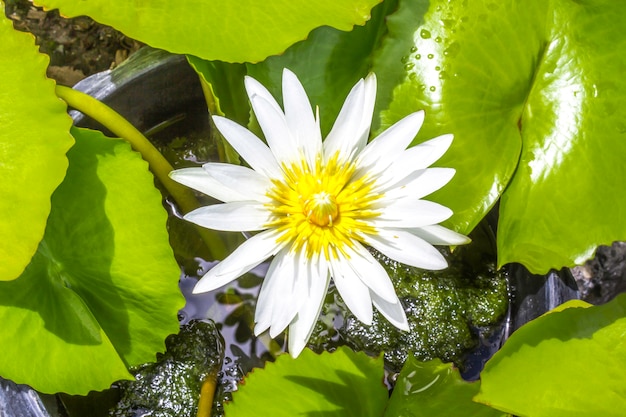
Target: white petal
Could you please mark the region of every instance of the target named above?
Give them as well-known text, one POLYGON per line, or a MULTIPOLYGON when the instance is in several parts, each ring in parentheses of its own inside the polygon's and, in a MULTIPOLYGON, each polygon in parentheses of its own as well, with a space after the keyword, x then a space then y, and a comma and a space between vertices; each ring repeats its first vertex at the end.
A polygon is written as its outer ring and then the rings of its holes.
POLYGON ((297 150, 298 150, 297 138, 292 137, 285 115, 279 105, 271 94, 263 85, 253 78, 246 76, 244 80, 245 85, 250 101, 258 122, 264 134, 266 140, 272 152, 279 163, 292 161, 298 158, 297 150))
POLYGON ((304 274, 307 278, 309 286, 308 291, 308 296, 303 302, 299 311, 289 327, 288 342, 289 353, 295 358, 299 355, 306 345, 309 339, 320 313, 328 286, 330 277, 326 262, 322 257, 316 262, 310 262, 297 273, 304 274))
POLYGON ((377 294, 381 297, 389 301, 393 300, 397 297, 392 283, 385 269, 371 254, 368 250, 359 243, 355 243, 355 248, 346 247, 345 249, 348 255, 348 261, 349 265, 354 272, 371 291, 377 294))
POLYGON ((366 243, 370 245, 380 252, 390 258, 407 265, 430 270, 440 270, 447 267, 447 262, 440 252, 427 242, 407 231, 406 230, 380 230, 377 235, 365 235, 366 243))
POLYGON ((248 196, 247 200, 254 200, 262 202, 267 202, 268 198, 265 192, 272 187, 272 181, 266 176, 246 167, 231 164, 219 163, 208 163, 203 165, 203 168, 209 175, 229 189, 236 190, 243 195, 248 196))
POLYGON ((408 149, 403 156, 398 162, 398 164, 405 164, 413 166, 416 169, 420 169, 427 168, 442 157, 447 151, 451 145, 453 140, 453 134, 445 134, 429 140, 408 149))
POLYGON ((364 150, 359 154, 356 163, 358 167, 358 175, 366 172, 376 175, 384 172, 387 168, 398 160, 415 137, 422 125, 424 120, 424 111, 420 111, 411 114, 405 117, 386 130, 366 146, 364 150))
POLYGON ((452 168, 429 168, 421 170, 414 170, 410 172, 396 170, 391 167, 380 180, 381 183, 386 183, 380 190, 386 200, 398 199, 407 196, 414 198, 422 198, 445 186, 454 176, 456 171, 452 168))
POLYGON ((276 256, 270 265, 260 291, 255 312, 255 334, 257 335, 270 328, 270 337, 274 337, 283 331, 288 324, 292 321, 302 302, 306 288, 306 278, 295 274, 297 255, 292 253, 287 249, 283 249, 276 256))
POLYGON ((350 267, 347 259, 331 259, 330 265, 332 277, 336 287, 349 310, 362 322, 367 325, 371 325, 373 316, 373 311, 369 288, 364 284, 356 273, 350 267))
POLYGON ((175 181, 224 202, 241 201, 250 199, 235 190, 225 186, 210 176, 201 168, 184 168, 169 172, 169 177, 175 181))
POLYGON ((230 120, 219 116, 213 116, 213 120, 217 128, 230 144, 249 165, 254 170, 271 178, 278 178, 282 177, 282 172, 280 168, 268 146, 264 144, 262 140, 245 128, 230 120))
POLYGON ((249 201, 247 202, 235 202, 211 205, 199 208, 185 215, 184 219, 203 227, 216 230, 241 232, 246 231, 253 231, 264 230, 271 219, 271 212, 261 204, 249 201))
MULTIPOLYGON (((378 182, 387 188, 403 182, 406 184, 410 179, 419 177, 421 173, 430 171, 427 168, 444 154, 452 143, 453 135, 442 135, 404 151, 382 175, 378 178, 378 182)), ((446 184, 445 183, 438 187, 432 186, 433 191, 446 184)), ((451 169, 449 168, 433 168, 436 169, 451 169)))
POLYGON ((282 252, 281 250, 271 262, 261 286, 257 300, 255 311, 255 323, 254 334, 257 336, 269 328, 271 324, 272 309, 274 308, 276 300, 273 295, 276 290, 276 287, 280 285, 280 275, 274 274, 274 270, 276 269, 278 263, 277 260, 282 252))
POLYGON ((285 254, 281 258, 274 273, 280 276, 278 280, 282 283, 275 290, 273 295, 275 304, 272 309, 271 325, 270 330, 270 337, 274 338, 280 334, 293 320, 307 296, 307 277, 297 273, 298 267, 298 263, 302 261, 299 254, 284 250, 285 254))
POLYGON ((295 161, 299 161, 302 155, 299 152, 296 139, 292 135, 282 110, 276 108, 262 96, 253 96, 250 100, 260 126, 263 131, 266 140, 272 152, 279 163, 289 163, 295 161))
POLYGON ((321 155, 322 145, 321 131, 304 88, 294 73, 284 68, 283 75, 283 100, 285 111, 285 116, 289 128, 297 144, 298 149, 302 151, 310 167, 314 167, 318 155, 321 155))
POLYGON ((361 123, 361 129, 363 133, 362 143, 359 144, 358 149, 359 153, 365 147, 368 141, 372 120, 376 100, 377 88, 377 80, 374 73, 369 73, 364 80, 364 94, 363 117, 361 123))
POLYGON ((248 96, 251 102, 255 98, 259 97, 264 99, 268 104, 278 112, 282 112, 282 110, 277 102, 268 89, 255 79, 249 76, 244 76, 244 83, 248 96))
POLYGON ((327 160, 338 152, 343 160, 351 160, 365 147, 369 135, 369 131, 372 119, 376 93, 376 79, 374 74, 370 74, 365 80, 361 79, 352 89, 347 97, 337 118, 330 132, 324 142, 324 155, 327 160))
POLYGON ((374 305, 386 319, 400 330, 409 331, 409 326, 403 306, 397 298, 392 302, 387 301, 379 297, 375 294, 372 294, 372 301, 374 305))
POLYGON ((410 232, 417 236, 434 245, 458 245, 470 243, 471 239, 468 237, 439 225, 431 225, 415 229, 411 229, 410 232))
POLYGON ((211 291, 226 284, 254 268, 271 256, 278 252, 282 248, 276 243, 277 233, 273 230, 269 230, 260 233, 252 237, 239 246, 234 252, 221 262, 215 266, 206 274, 201 278, 194 288, 193 293, 199 293, 211 291))
POLYGON ((413 228, 436 224, 448 219, 452 216, 453 212, 448 208, 437 203, 417 198, 406 198, 395 201, 382 209, 381 214, 370 222, 377 228, 413 228))

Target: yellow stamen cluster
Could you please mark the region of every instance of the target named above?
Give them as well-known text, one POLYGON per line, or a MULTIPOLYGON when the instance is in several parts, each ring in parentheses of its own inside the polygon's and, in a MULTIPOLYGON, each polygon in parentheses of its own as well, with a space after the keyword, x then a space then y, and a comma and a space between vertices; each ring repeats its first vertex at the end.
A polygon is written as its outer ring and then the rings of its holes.
POLYGON ((356 241, 362 241, 363 234, 374 233, 374 228, 366 221, 380 215, 372 204, 382 196, 374 192, 373 183, 366 174, 357 179, 353 178, 357 167, 352 163, 341 163, 337 154, 324 163, 321 154, 312 169, 304 159, 299 164, 283 165, 284 176, 283 180, 274 180, 268 195, 272 201, 267 206, 273 214, 273 219, 267 228, 274 228, 281 232, 277 243, 287 243, 295 251, 305 250, 308 258, 322 254, 327 258, 336 257, 341 253, 346 256, 345 245, 350 246, 356 241))

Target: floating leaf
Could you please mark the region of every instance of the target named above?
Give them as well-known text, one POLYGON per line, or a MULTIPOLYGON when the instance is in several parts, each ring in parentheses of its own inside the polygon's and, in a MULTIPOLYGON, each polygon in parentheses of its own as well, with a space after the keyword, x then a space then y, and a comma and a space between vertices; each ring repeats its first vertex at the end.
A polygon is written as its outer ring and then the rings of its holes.
POLYGON ((524 144, 520 162, 513 180, 502 197, 498 248, 500 265, 510 262, 521 262, 534 272, 546 272, 549 268, 579 264, 590 258, 598 245, 626 239, 625 206, 626 156, 626 80, 624 76, 626 69, 626 30, 626 3, 598 0, 583 3, 554 1, 550 31, 537 53, 542 54, 534 73, 534 82, 528 94, 521 121, 524 144))
POLYGON ((319 107, 323 134, 326 135, 330 130, 349 91, 360 78, 364 78, 370 71, 372 56, 386 30, 384 23, 387 15, 397 7, 397 0, 388 0, 372 9, 372 19, 363 27, 356 27, 350 32, 343 32, 327 27, 319 28, 312 32, 306 41, 295 44, 283 54, 271 57, 258 64, 247 64, 248 74, 259 81, 271 91, 278 101, 282 102, 281 82, 283 68, 288 68, 296 74, 304 86, 312 105, 319 107))
POLYGON ((626 345, 623 340, 626 329, 626 293, 603 306, 580 308, 580 303, 574 303, 572 307, 545 315, 528 323, 517 330, 487 364, 481 376, 482 383, 480 392, 476 399, 499 409, 522 416, 545 417, 621 416, 626 408, 626 345))
POLYGON ((414 357, 410 355, 399 375, 384 416, 388 417, 409 416, 416 417, 449 417, 453 416, 474 417, 494 417, 503 416, 503 413, 494 409, 472 401, 472 397, 477 393, 480 387, 480 382, 467 382, 462 379, 458 370, 454 368, 452 364, 445 364, 438 359, 426 362, 419 361, 414 357))
POLYGON ((70 164, 65 181, 56 190, 52 199, 52 209, 44 237, 32 262, 18 279, 0 284, 0 319, 3 325, 0 341, 4 351, 0 359, 0 374, 19 383, 26 383, 43 392, 62 391, 77 394, 107 388, 113 381, 130 377, 125 367, 155 360, 155 352, 164 350, 164 337, 178 330, 177 312, 184 302, 177 287, 179 270, 173 257, 165 227, 166 214, 162 207, 160 194, 155 188, 146 163, 121 140, 105 138, 101 133, 76 129, 72 131, 77 141, 68 154, 70 164))
POLYGON ((49 57, 39 54, 32 35, 14 31, 11 20, 5 19, 3 6, 0 1, 2 12, 0 19, 0 92, 0 179, 0 238, 0 281, 15 279, 22 273, 34 254, 43 236, 47 218, 50 212, 50 198, 54 190, 62 181, 68 164, 65 154, 74 141, 69 133, 71 122, 64 105, 54 94, 55 83, 45 77, 49 57))
POLYGON ((87 15, 102 23, 112 26, 129 36, 155 47, 173 52, 194 55, 204 59, 232 62, 259 62, 268 56, 281 53, 292 44, 307 37, 312 29, 325 25, 348 31, 355 25, 362 25, 368 20, 370 9, 381 0, 352 0, 338 2, 334 0, 319 0, 314 2, 302 0, 274 0, 258 1, 252 0, 226 1, 168 1, 118 0, 114 1, 96 0, 79 2, 72 0, 38 0, 37 4, 50 8, 59 8, 64 15, 70 16, 87 15))
POLYGON ((334 416, 339 417, 382 417, 388 396, 387 391, 383 383, 383 364, 382 357, 372 358, 362 353, 356 353, 345 347, 341 347, 333 353, 324 352, 318 355, 306 348, 296 360, 285 354, 278 357, 275 363, 267 363, 264 369, 257 369, 248 375, 238 391, 233 393, 233 402, 226 405, 225 412, 227 417, 247 417, 251 415, 266 415, 291 417, 297 415, 314 415, 318 417, 334 416))
POLYGON ((502 195, 498 236, 499 265, 516 261, 541 274, 551 268, 580 263, 590 256, 598 244, 626 239, 626 224, 624 220, 626 168, 622 158, 626 153, 626 107, 623 103, 626 92, 626 55, 620 52, 626 47, 626 3, 600 0, 582 2, 559 0, 449 2, 445 1, 401 0, 398 11, 388 17, 388 33, 374 62, 374 70, 379 76, 381 90, 378 101, 382 129, 414 110, 426 109, 426 120, 416 142, 444 133, 454 133, 455 139, 451 149, 437 164, 456 168, 457 174, 450 183, 431 198, 451 207, 455 214, 448 223, 462 232, 470 231, 502 195))
POLYGON ((533 22, 513 30, 510 21, 518 19, 528 20, 530 4, 519 5, 520 13, 508 13, 503 3, 499 13, 487 10, 486 0, 460 4, 435 1, 425 10, 423 0, 402 0, 399 10, 388 19, 389 35, 384 44, 373 70, 381 73, 381 83, 391 89, 391 93, 382 91, 378 104, 382 108, 381 123, 383 128, 413 111, 420 109, 426 109, 426 123, 418 135, 417 142, 445 133, 452 133, 456 136, 452 146, 437 165, 453 167, 458 171, 452 181, 439 192, 433 195, 434 199, 452 208, 455 216, 449 221, 461 232, 469 232, 495 203, 515 171, 522 143, 517 123, 532 78, 536 57, 526 51, 538 46, 539 41, 533 22), (389 75, 376 69, 389 67, 394 68, 389 75), (487 21, 487 12, 493 21, 487 21))

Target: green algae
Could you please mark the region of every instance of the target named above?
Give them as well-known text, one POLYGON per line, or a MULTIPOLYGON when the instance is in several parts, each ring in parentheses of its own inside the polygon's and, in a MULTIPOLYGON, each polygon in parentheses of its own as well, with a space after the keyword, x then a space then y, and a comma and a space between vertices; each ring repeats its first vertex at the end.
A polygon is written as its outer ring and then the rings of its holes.
POLYGON ((438 358, 447 362, 454 362, 462 368, 465 355, 478 346, 481 336, 497 330, 507 312, 509 296, 505 272, 497 271, 493 237, 489 228, 485 225, 477 228, 471 235, 473 241, 468 245, 458 247, 453 251, 444 248, 440 249, 448 261, 450 267, 441 271, 427 271, 400 264, 376 252, 372 252, 389 274, 405 309, 410 326, 409 333, 398 330, 376 311, 372 326, 364 325, 346 309, 337 291, 331 291, 328 301, 333 301, 325 306, 311 340, 315 350, 326 349, 345 343, 356 350, 361 350, 374 355, 383 352, 387 368, 395 372, 400 370, 409 353, 424 361, 438 358))
POLYGON ((169 336, 166 340, 167 353, 157 356, 157 363, 147 363, 131 370, 136 379, 135 381, 120 381, 118 385, 122 392, 122 398, 115 408, 110 411, 110 417, 128 417, 142 415, 157 417, 195 417, 198 409, 198 400, 202 384, 210 375, 217 375, 222 364, 224 348, 223 341, 214 323, 210 321, 193 320, 181 328, 179 334, 169 336))

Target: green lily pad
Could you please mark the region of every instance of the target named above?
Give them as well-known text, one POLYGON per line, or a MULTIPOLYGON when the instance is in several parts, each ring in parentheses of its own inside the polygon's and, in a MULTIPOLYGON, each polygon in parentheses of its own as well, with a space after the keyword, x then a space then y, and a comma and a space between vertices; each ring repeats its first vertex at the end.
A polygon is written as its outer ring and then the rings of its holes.
POLYGON ((379 417, 383 415, 388 396, 387 391, 383 383, 383 357, 373 358, 361 353, 356 353, 344 346, 331 353, 325 352, 318 355, 306 348, 296 360, 285 354, 278 357, 275 363, 267 363, 264 369, 258 369, 249 374, 237 391, 233 393, 233 402, 226 404, 225 413, 226 417, 247 417, 251 415, 266 415, 291 417, 297 415, 314 415, 320 417, 379 417))
POLYGON ((74 394, 84 394, 91 390, 102 390, 116 380, 132 378, 125 368, 154 360, 156 351, 163 351, 165 336, 178 331, 177 311, 183 306, 183 299, 178 288, 179 270, 169 246, 165 225, 166 214, 161 205, 161 195, 155 188, 146 163, 122 140, 105 138, 100 132, 73 129, 77 144, 67 153, 70 163, 66 178, 52 196, 52 209, 44 237, 32 262, 18 279, 0 284, 0 317, 4 327, 0 337, 3 353, 0 357, 0 375, 20 383, 26 383, 43 392, 66 392, 74 394))
POLYGON ((324 136, 329 132, 350 90, 359 79, 367 76, 371 69, 372 56, 377 49, 380 39, 385 35, 386 29, 384 24, 386 16, 397 7, 397 0, 387 0, 372 9, 372 17, 364 27, 356 27, 350 32, 342 32, 329 27, 322 27, 313 31, 307 39, 292 46, 283 55, 270 57, 258 64, 246 64, 248 74, 266 86, 278 101, 282 103, 282 68, 288 68, 296 74, 304 86, 313 107, 318 106, 320 110, 321 126, 324 136))
POLYGON ((453 209, 454 215, 447 224, 465 234, 473 228, 501 197, 498 243, 499 263, 520 262, 537 274, 552 268, 581 263, 591 255, 598 244, 626 239, 626 223, 622 221, 626 199, 622 186, 626 181, 625 153, 626 109, 622 100, 626 93, 626 56, 622 52, 626 46, 626 3, 598 0, 582 2, 559 0, 450 2, 446 1, 401 0, 399 10, 388 17, 388 33, 374 63, 374 71, 379 74, 381 90, 378 104, 381 111, 381 129, 418 109, 426 109, 426 122, 416 141, 420 142, 443 132, 456 135, 452 147, 437 165, 455 167, 457 174, 447 186, 429 197, 453 209))
POLYGON ((50 212, 50 196, 63 179, 67 168, 66 152, 74 143, 69 131, 72 122, 67 114, 65 104, 57 98, 54 92, 55 83, 44 75, 50 58, 39 53, 32 36, 14 30, 11 21, 4 17, 4 9, 0 3, 2 11, 0 18, 0 76, 1 83, 0 106, 0 182, 0 257, 0 281, 12 280, 18 277, 31 260, 43 236, 47 218, 50 212))
POLYGON ((208 101, 209 109, 210 113, 214 115, 225 115, 243 125, 248 123, 250 115, 250 107, 244 86, 243 80, 246 73, 246 66, 243 64, 236 64, 217 61, 208 61, 192 56, 188 56, 188 60, 190 64, 199 75, 201 80, 204 84, 205 92, 208 96, 216 101, 208 101))
POLYGON ((456 168, 457 173, 449 184, 430 198, 453 209, 455 214, 447 223, 464 234, 472 230, 497 201, 515 171, 522 145, 518 122, 528 89, 532 83, 535 55, 526 52, 539 44, 534 21, 528 18, 534 4, 519 5, 519 14, 507 11, 505 6, 511 1, 501 2, 497 12, 488 10, 486 1, 458 4, 434 0, 426 10, 422 0, 402 0, 398 11, 388 19, 389 32, 373 69, 381 74, 382 91, 378 103, 381 109, 381 129, 386 127, 413 111, 425 109, 427 118, 417 138, 416 143, 444 133, 453 133, 455 137, 452 147, 436 165, 456 168), (517 19, 530 22, 514 31, 510 30, 511 22, 517 19), (388 74, 381 70, 391 66, 392 72, 388 74))
POLYGON ((462 379, 458 370, 451 365, 443 363, 438 359, 425 362, 418 361, 414 356, 410 356, 399 375, 384 416, 389 417, 407 416, 416 417, 448 417, 452 416, 475 417, 498 417, 505 416, 502 412, 472 401, 472 397, 477 393, 480 387, 480 382, 467 382, 462 379))
POLYGON ((604 305, 580 308, 580 304, 573 304, 571 308, 545 315, 524 325, 511 336, 500 351, 489 360, 481 376, 481 389, 476 399, 501 410, 522 416, 553 417, 623 416, 626 406, 626 345, 623 340, 626 329, 626 293, 604 305))
MULTIPOLYGON (((349 91, 359 78, 365 77, 369 71, 368 62, 373 51, 385 28, 382 24, 386 15, 397 6, 395 0, 388 0, 372 9, 372 17, 364 27, 356 27, 348 33, 329 27, 321 27, 313 30, 306 40, 297 43, 278 56, 272 56, 257 64, 232 64, 216 61, 206 61, 193 56, 188 58, 191 64, 199 74, 205 86, 205 92, 209 98, 209 109, 212 114, 224 115, 242 125, 247 126, 262 137, 259 127, 250 108, 244 86, 244 76, 249 75, 261 82, 273 95, 278 101, 282 103, 282 78, 283 68, 287 68, 296 73, 306 89, 312 105, 320 107, 321 125, 324 135, 329 132, 349 91)), ((231 161, 236 163, 237 159, 230 157, 231 161)))
POLYGON ((227 1, 168 1, 148 2, 141 0, 118 0, 114 1, 96 0, 79 2, 72 0, 39 0, 35 2, 48 8, 58 8, 66 16, 87 15, 102 23, 112 26, 129 36, 155 47, 173 52, 194 55, 204 59, 232 62, 259 62, 268 56, 281 53, 292 44, 307 37, 313 28, 326 25, 342 30, 351 30, 355 24, 362 25, 368 20, 370 9, 381 0, 352 0, 348 1, 320 0, 315 2, 300 0, 270 0, 261 2, 253 0, 227 1))
POLYGON ((626 165, 623 158, 626 153, 626 80, 623 76, 626 70, 626 32, 622 29, 626 24, 626 2, 595 1, 578 4, 572 1, 554 1, 552 26, 540 50, 542 55, 535 69, 533 86, 529 91, 521 120, 524 145, 516 174, 502 197, 499 231, 505 238, 498 241, 499 263, 521 262, 534 272, 544 272, 553 267, 581 264, 592 256, 598 245, 626 239, 626 194, 623 187, 626 182, 626 165))

